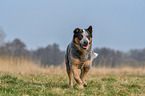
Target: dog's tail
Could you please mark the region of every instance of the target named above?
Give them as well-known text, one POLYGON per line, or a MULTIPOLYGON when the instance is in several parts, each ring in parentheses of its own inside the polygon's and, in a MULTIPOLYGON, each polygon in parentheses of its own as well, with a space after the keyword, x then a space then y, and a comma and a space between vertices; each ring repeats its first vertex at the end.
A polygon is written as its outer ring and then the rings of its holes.
POLYGON ((94 52, 94 57, 95 59, 98 55, 98 54, 94 52))

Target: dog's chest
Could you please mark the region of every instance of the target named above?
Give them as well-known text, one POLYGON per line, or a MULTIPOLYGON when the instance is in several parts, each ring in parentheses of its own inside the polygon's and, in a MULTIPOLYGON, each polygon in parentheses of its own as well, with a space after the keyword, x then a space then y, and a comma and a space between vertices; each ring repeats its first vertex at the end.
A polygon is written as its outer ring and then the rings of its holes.
POLYGON ((82 52, 78 50, 77 51, 75 50, 76 51, 71 51, 71 56, 76 59, 79 59, 80 62, 85 62, 92 59, 92 51, 91 50, 85 53, 82 52))
POLYGON ((85 62, 89 60, 91 60, 92 56, 91 55, 93 54, 90 53, 88 54, 87 54, 83 56, 83 55, 78 57, 79 60, 83 62, 85 62))
POLYGON ((90 60, 86 60, 83 62, 82 60, 85 58, 79 59, 77 59, 72 56, 71 57, 72 64, 78 66, 79 70, 80 69, 83 67, 89 67, 93 59, 91 58, 90 60))

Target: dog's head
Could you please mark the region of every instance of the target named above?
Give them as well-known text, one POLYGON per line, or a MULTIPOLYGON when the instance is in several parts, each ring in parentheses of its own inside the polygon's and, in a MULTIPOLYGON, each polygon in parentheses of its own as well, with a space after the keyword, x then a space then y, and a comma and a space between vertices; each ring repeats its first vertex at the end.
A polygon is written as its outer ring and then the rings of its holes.
POLYGON ((80 48, 85 50, 88 49, 88 48, 92 42, 92 26, 88 26, 90 27, 87 29, 82 29, 76 28, 74 31, 73 42, 80 47, 80 48))

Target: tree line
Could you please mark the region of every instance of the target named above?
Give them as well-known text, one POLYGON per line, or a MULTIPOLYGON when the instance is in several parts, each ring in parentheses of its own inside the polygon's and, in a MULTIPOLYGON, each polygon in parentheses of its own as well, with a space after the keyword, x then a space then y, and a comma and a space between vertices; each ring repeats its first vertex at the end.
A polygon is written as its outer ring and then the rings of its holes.
POLYGON ((8 56, 16 58, 21 58, 30 59, 30 58, 35 61, 38 62, 40 61, 41 64, 45 66, 48 65, 46 66, 52 65, 56 65, 54 66, 62 64, 64 61, 64 56, 65 52, 60 50, 59 47, 59 45, 55 43, 52 45, 48 45, 48 46, 44 48, 42 47, 35 50, 29 50, 27 49, 25 44, 19 39, 16 39, 11 42, 8 42, 4 44, 2 44, 4 45, 0 47, 0 56, 3 57, 8 56))
MULTIPOLYGON (((26 59, 30 59, 30 58, 36 62, 40 61, 41 64, 45 66, 49 66, 52 65, 56 66, 59 65, 64 64, 64 59, 65 51, 60 50, 59 45, 55 43, 51 45, 49 45, 45 47, 38 48, 35 50, 28 50, 25 44, 19 39, 16 39, 11 42, 8 42, 0 46, 0 57, 8 56, 16 58, 20 58, 22 57, 26 59)), ((134 67, 139 66, 141 67, 145 65, 145 49, 137 49, 131 50, 127 52, 123 52, 118 50, 114 50, 109 48, 95 48, 94 51, 99 54, 97 58, 93 61, 93 65, 96 66, 105 67, 105 66, 113 68, 115 67, 126 66, 130 66, 134 67)))
POLYGON ((118 50, 114 50, 109 48, 96 48, 93 50, 99 54, 97 59, 94 60, 94 65, 97 66, 105 67, 105 66, 113 68, 116 67, 122 67, 120 66, 124 67, 126 66, 137 67, 145 67, 145 48, 143 49, 133 49, 127 52, 123 52, 118 50))

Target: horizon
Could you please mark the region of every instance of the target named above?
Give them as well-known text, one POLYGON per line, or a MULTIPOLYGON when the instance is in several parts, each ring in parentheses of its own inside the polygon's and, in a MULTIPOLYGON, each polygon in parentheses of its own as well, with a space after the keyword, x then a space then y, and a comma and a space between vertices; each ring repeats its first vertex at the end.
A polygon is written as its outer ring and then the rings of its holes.
MULTIPOLYGON (((66 49, 62 49, 60 44, 59 43, 55 43, 55 42, 51 44, 47 44, 46 46, 41 46, 37 47, 34 49, 29 49, 25 43, 19 38, 15 38, 14 40, 5 42, 4 41, 3 46, 4 44, 13 42, 15 39, 19 39, 22 43, 24 43, 26 47, 25 46, 26 50, 33 51, 34 51, 40 48, 46 48, 48 46, 53 46, 53 44, 57 44, 59 47, 60 51, 66 51, 66 49)), ((145 47, 143 48, 138 49, 140 48, 136 49, 138 48, 133 48, 125 51, 121 50, 108 47, 93 47, 93 49, 99 48, 100 49, 104 48, 116 51, 125 52, 126 53, 132 50, 144 50, 145 48, 145 47)), ((67 47, 67 46, 66 45, 66 47, 67 47)))

